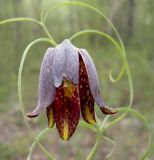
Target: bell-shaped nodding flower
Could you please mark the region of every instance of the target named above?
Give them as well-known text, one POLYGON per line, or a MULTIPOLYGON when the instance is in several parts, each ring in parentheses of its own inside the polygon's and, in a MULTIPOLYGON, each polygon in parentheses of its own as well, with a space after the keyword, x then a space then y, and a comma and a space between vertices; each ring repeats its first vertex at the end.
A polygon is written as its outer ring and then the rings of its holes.
POLYGON ((107 106, 106 106, 101 96, 98 78, 95 66, 91 58, 88 53, 85 49, 80 49, 73 46, 69 40, 65 39, 61 44, 54 48, 48 48, 46 52, 42 63, 39 80, 38 99, 37 105, 35 110, 27 115, 28 117, 33 118, 39 115, 42 110, 46 108, 46 112, 48 120, 48 126, 52 128, 55 122, 56 126, 59 132, 60 136, 63 140, 68 140, 74 133, 80 118, 80 109, 83 119, 90 124, 95 124, 96 122, 94 110, 94 102, 96 102, 98 106, 100 106, 101 111, 105 114, 114 114, 118 111, 107 106))

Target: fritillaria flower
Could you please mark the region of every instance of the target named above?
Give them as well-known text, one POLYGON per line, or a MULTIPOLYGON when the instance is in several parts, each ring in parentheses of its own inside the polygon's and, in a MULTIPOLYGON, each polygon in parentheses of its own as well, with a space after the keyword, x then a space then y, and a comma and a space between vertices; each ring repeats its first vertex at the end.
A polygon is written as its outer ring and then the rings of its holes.
POLYGON ((37 117, 45 108, 48 120, 48 126, 51 127, 56 123, 56 126, 59 132, 60 136, 63 140, 68 140, 74 133, 80 118, 80 110, 82 115, 82 116, 85 121, 91 124, 95 124, 96 122, 94 110, 94 102, 96 102, 98 106, 100 106, 101 111, 105 114, 113 114, 117 112, 116 110, 106 106, 101 96, 98 78, 95 66, 91 58, 88 53, 85 49, 80 49, 73 46, 69 40, 65 39, 61 44, 54 48, 48 48, 46 52, 42 63, 39 80, 38 99, 36 108, 33 112, 26 115, 31 118, 37 117))

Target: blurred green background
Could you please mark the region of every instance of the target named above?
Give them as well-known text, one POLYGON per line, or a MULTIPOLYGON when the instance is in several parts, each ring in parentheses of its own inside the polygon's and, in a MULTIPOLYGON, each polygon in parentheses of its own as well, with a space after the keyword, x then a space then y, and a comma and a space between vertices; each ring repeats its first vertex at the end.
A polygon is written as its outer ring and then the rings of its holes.
MULTIPOLYGON (((154 1, 152 0, 96 0, 83 0, 103 11, 111 20, 118 30, 124 42, 131 71, 134 87, 134 96, 133 107, 145 116, 150 123, 152 130, 154 130, 154 91, 154 34, 154 1)), ((34 23, 28 22, 19 22, 17 23, 11 23, 0 26, 0 160, 22 160, 26 159, 31 144, 33 140, 24 123, 20 112, 17 94, 17 79, 18 69, 22 54, 26 46, 32 41, 40 37, 47 37, 41 27, 34 23)), ((86 48, 91 55, 96 65, 98 71, 103 97, 106 102, 110 105, 121 107, 129 105, 129 88, 126 74, 124 74, 120 81, 114 84, 108 79, 108 73, 112 68, 114 76, 118 75, 122 62, 120 56, 115 47, 106 39, 94 34, 87 34, 78 38, 73 41, 74 45, 80 48, 86 48)), ((55 39, 58 44, 64 39, 68 38, 76 32, 85 29, 96 29, 103 31, 116 38, 110 26, 99 16, 95 13, 82 7, 72 6, 66 6, 52 12, 49 16, 46 23, 48 29, 55 39)), ((129 115, 127 117, 108 131, 106 134, 116 142, 116 148, 110 160, 138 160, 147 145, 147 133, 141 121, 129 115)), ((57 159, 70 160, 81 160, 85 158, 93 144, 95 140, 95 134, 88 130, 78 127, 72 139, 68 142, 61 141, 57 131, 55 128, 47 135, 42 142, 49 152, 55 153, 57 159)), ((39 71, 42 59, 45 52, 49 45, 45 43, 40 43, 32 47, 27 57, 24 68, 23 77, 23 90, 24 104, 26 113, 32 111, 36 103, 39 71)), ((0 21, 8 18, 19 17, 30 17, 40 19, 42 6, 46 9, 53 5, 51 0, 0 0, 0 21)), ((47 126, 47 120, 44 113, 37 118, 32 120, 28 119, 33 131, 37 134, 47 126)), ((103 140, 95 160, 102 160, 111 151, 113 146, 108 142, 103 140)), ((38 147, 33 154, 33 160, 46 160, 44 153, 38 147)), ((154 160, 154 144, 147 160, 154 160)), ((100 112, 99 108, 96 106, 96 111, 99 117, 103 120, 104 116, 100 112)))

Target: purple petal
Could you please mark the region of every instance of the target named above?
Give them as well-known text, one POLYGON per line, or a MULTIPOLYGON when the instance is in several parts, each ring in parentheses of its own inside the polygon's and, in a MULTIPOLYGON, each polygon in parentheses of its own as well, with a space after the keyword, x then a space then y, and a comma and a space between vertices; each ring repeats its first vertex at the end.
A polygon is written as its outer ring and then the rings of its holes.
POLYGON ((83 60, 87 71, 88 77, 89 82, 90 90, 94 99, 98 106, 99 105, 101 107, 101 111, 105 114, 113 114, 117 113, 117 110, 110 107, 106 106, 101 96, 100 92, 100 88, 99 84, 98 77, 95 65, 94 65, 93 61, 86 50, 84 49, 80 49, 79 52, 83 60))
POLYGON ((54 99, 55 91, 55 89, 53 79, 53 75, 52 71, 53 64, 54 48, 48 48, 46 52, 42 63, 40 72, 39 81, 38 97, 38 101, 37 105, 35 109, 32 113, 28 114, 27 116, 31 118, 35 117, 45 108, 46 108, 51 105, 54 99))
POLYGON ((79 57, 77 49, 73 46, 69 40, 65 39, 62 43, 55 48, 55 53, 53 63, 53 70, 54 80, 54 84, 56 88, 60 86, 62 83, 63 77, 64 77, 72 81, 73 83, 78 84, 79 78, 79 57))
POLYGON ((84 63, 82 58, 81 57, 80 55, 79 58, 79 63, 80 61, 79 68, 79 88, 80 104, 81 112, 83 119, 87 122, 91 124, 95 124, 96 123, 94 107, 94 99, 91 93, 89 84, 87 71, 84 63))
POLYGON ((79 52, 84 62, 88 75, 90 89, 93 96, 97 104, 101 107, 105 105, 105 104, 101 96, 100 92, 100 88, 99 84, 98 77, 96 70, 96 68, 93 62, 93 61, 86 50, 84 49, 80 49, 80 51, 79 52))

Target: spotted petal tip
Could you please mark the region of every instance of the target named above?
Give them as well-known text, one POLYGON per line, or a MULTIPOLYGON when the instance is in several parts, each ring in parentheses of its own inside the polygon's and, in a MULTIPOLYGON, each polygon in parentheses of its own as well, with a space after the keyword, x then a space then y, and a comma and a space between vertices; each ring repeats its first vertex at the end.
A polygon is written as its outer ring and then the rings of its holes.
POLYGON ((37 105, 35 110, 34 110, 30 113, 27 114, 27 117, 31 118, 35 118, 36 117, 40 114, 41 110, 39 106, 40 105, 37 105))
POLYGON ((38 116, 40 114, 36 114, 32 112, 33 113, 29 113, 28 112, 27 117, 32 118, 34 118, 38 116))
POLYGON ((118 110, 107 106, 104 106, 100 108, 102 112, 103 113, 107 115, 114 114, 115 114, 119 111, 118 110))

